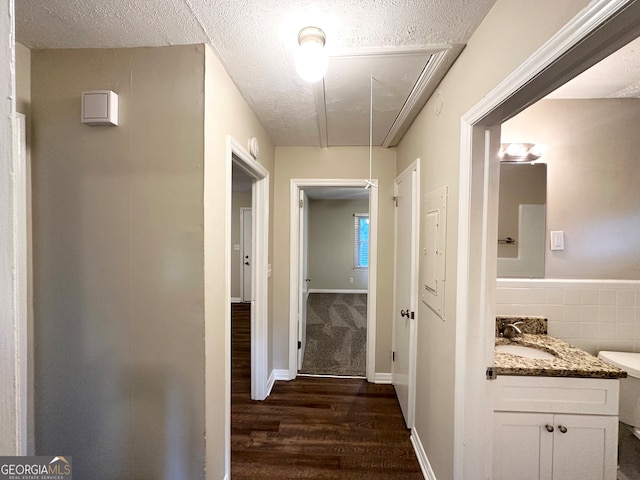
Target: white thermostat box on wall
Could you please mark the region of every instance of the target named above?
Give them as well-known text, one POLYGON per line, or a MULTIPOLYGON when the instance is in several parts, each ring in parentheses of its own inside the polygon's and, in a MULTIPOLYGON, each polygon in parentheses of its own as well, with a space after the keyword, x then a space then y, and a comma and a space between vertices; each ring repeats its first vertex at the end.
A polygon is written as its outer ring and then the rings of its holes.
POLYGON ((82 92, 81 122, 90 125, 105 125, 118 126, 118 96, 115 92, 108 90, 94 90, 82 92))

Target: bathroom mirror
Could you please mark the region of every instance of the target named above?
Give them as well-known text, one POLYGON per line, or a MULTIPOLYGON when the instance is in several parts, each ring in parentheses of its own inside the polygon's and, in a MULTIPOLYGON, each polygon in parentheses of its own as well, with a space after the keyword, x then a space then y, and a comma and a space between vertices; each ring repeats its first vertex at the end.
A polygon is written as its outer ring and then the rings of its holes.
POLYGON ((498 224, 498 250, 497 277, 543 278, 545 261, 545 213, 547 182, 547 166, 543 163, 509 163, 503 162, 500 167, 499 211, 498 224))

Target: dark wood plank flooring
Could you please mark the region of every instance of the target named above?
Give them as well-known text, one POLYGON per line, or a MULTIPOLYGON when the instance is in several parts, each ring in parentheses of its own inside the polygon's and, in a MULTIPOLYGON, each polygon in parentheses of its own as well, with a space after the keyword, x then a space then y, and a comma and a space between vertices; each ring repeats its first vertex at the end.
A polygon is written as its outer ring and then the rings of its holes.
POLYGON ((232 421, 231 433, 232 480, 277 479, 360 479, 375 480, 423 479, 392 385, 369 384, 365 380, 300 377, 292 382, 276 382, 269 398, 263 402, 250 401, 250 315, 249 304, 233 304, 232 309, 232 421))

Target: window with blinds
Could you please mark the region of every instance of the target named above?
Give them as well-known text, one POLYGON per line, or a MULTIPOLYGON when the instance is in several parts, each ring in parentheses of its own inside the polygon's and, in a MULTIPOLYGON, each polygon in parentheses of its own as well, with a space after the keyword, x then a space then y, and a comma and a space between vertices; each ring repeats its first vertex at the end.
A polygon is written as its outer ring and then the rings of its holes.
POLYGON ((368 213, 356 213, 354 216, 354 269, 367 269, 369 264, 369 217, 368 213))

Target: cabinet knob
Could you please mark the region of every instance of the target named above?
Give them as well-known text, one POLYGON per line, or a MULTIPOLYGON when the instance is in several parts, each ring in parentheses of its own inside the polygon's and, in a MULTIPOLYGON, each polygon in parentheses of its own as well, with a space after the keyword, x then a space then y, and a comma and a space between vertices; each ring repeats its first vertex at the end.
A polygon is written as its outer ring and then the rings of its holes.
POLYGON ((567 433, 567 429, 568 430, 565 426, 559 425, 558 428, 559 429, 561 433, 567 433))
POLYGON ((546 430, 551 433, 554 431, 554 427, 552 425, 546 424, 548 425, 545 425, 546 430))

